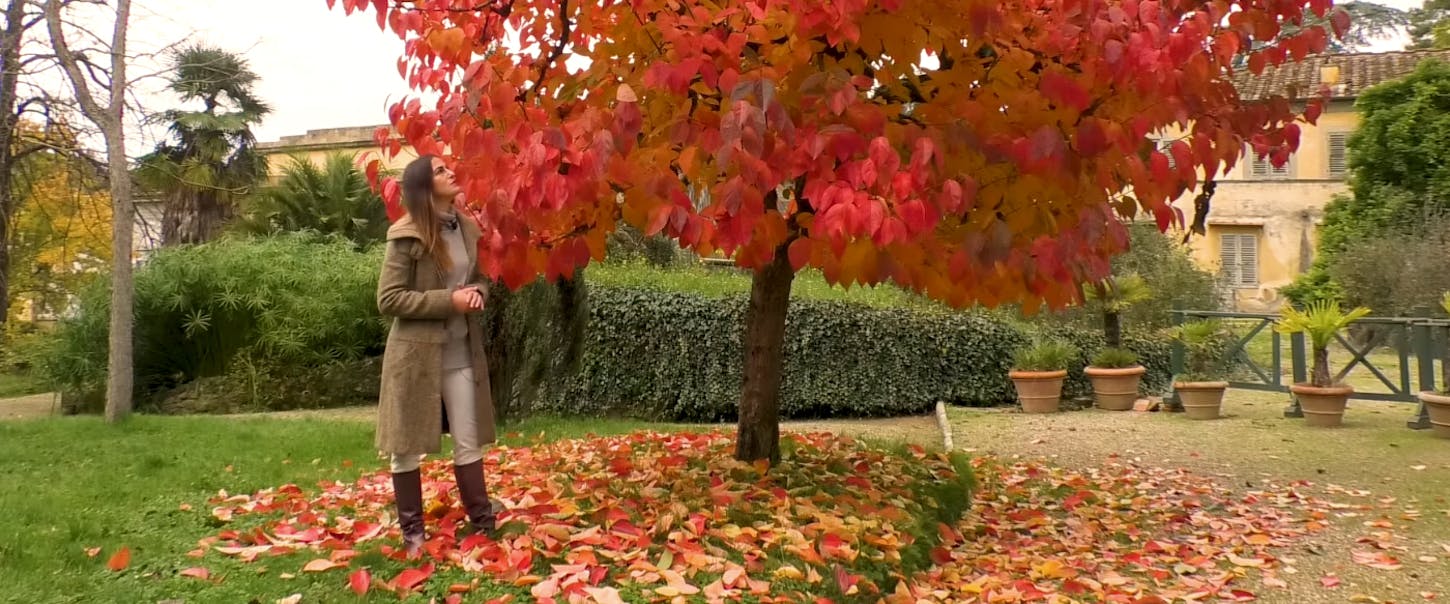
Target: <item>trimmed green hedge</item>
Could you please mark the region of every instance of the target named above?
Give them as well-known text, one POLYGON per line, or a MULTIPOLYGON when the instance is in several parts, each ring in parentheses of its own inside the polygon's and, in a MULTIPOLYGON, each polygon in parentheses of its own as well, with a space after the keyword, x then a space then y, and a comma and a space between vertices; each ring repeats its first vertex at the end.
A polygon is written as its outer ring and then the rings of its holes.
MULTIPOLYGON (((1002 318, 997 313, 952 311, 924 305, 878 307, 837 300, 793 298, 787 321, 781 413, 785 418, 890 416, 925 412, 939 400, 961 405, 1009 405, 1016 396, 1007 375, 1013 350, 1028 343, 1038 328, 1002 318)), ((553 413, 596 416, 620 415, 661 420, 711 422, 735 419, 742 376, 742 338, 747 295, 731 292, 714 296, 653 288, 645 284, 618 285, 591 281, 589 321, 580 371, 563 383, 552 385, 535 409, 553 413)), ((1155 392, 1168 382, 1170 342, 1166 338, 1129 334, 1124 343, 1139 353, 1149 370, 1144 391, 1155 392)), ((1102 346, 1102 332, 1068 327, 1042 328, 1044 334, 1065 338, 1081 348, 1083 357, 1072 372, 1065 392, 1071 396, 1087 396, 1091 389, 1080 367, 1102 346)))

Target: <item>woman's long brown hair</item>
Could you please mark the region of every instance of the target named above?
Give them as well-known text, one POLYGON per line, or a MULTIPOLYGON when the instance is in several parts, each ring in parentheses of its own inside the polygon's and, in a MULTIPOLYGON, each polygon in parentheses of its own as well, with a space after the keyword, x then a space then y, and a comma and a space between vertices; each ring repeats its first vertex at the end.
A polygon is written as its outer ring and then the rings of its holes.
POLYGON ((403 171, 401 182, 403 206, 419 230, 420 238, 426 252, 432 256, 436 265, 446 274, 451 269, 451 259, 445 246, 441 240, 441 222, 435 210, 433 200, 433 185, 434 173, 432 163, 434 156, 424 154, 408 164, 403 171))

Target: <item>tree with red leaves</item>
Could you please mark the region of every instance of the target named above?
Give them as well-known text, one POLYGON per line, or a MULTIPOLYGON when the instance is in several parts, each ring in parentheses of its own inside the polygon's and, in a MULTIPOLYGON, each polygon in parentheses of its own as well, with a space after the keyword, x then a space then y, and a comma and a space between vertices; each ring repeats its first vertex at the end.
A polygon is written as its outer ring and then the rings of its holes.
MULTIPOLYGON (((1330 38, 1321 21, 1342 35, 1349 22, 1328 0, 589 0, 339 0, 345 12, 374 11, 379 26, 405 40, 399 71, 415 91, 440 97, 426 107, 418 97, 395 103, 377 142, 395 155, 404 139, 417 151, 450 157, 469 205, 489 233, 481 243, 484 271, 512 287, 567 276, 605 254, 605 239, 622 221, 704 255, 721 253, 754 273, 748 311, 737 458, 778 459, 778 394, 785 319, 794 272, 814 266, 836 285, 894 283, 955 306, 1021 303, 1030 310, 1062 307, 1082 300, 1082 284, 1107 277, 1110 258, 1128 245, 1122 219, 1151 214, 1163 231, 1183 219, 1170 202, 1235 164, 1247 146, 1281 165, 1298 146, 1299 121, 1315 121, 1321 100, 1244 103, 1231 82, 1238 63, 1255 72, 1324 50, 1330 38), (1169 130, 1182 133, 1163 151, 1148 136, 1169 130)), ((383 182, 385 197, 397 197, 394 184, 383 182)))

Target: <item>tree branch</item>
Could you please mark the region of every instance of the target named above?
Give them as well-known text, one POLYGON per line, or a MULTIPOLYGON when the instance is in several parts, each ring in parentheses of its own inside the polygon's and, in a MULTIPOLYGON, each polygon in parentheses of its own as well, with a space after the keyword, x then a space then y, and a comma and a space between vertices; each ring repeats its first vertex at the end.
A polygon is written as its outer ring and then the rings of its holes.
POLYGON ((536 97, 549 69, 562 55, 572 33, 572 22, 568 17, 569 0, 560 0, 557 10, 561 29, 559 39, 540 67, 539 74, 525 96, 532 96, 536 97))

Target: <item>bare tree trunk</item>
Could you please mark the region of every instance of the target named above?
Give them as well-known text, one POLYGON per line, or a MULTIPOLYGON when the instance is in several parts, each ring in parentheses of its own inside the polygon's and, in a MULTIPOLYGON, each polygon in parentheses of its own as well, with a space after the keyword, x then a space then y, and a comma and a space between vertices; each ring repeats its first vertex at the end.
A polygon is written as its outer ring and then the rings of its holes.
POLYGON ((20 50, 25 30, 24 15, 28 0, 10 0, 5 10, 5 29, 0 34, 0 327, 4 326, 8 318, 10 295, 10 220, 15 211, 12 185, 14 138, 19 124, 16 111, 20 69, 20 50))
POLYGON ((200 244, 214 239, 235 213, 230 203, 224 203, 220 196, 213 191, 181 191, 172 195, 165 204, 162 225, 162 245, 200 244))
POLYGON ((134 218, 130 176, 127 165, 123 133, 119 132, 106 136, 111 196, 113 205, 112 280, 108 365, 107 400, 104 417, 109 424, 118 421, 131 412, 134 387, 134 351, 133 347, 134 307, 134 281, 132 257, 134 218))
POLYGON ((1329 387, 1333 385, 1328 362, 1328 350, 1323 348, 1316 348, 1313 353, 1314 360, 1311 378, 1311 385, 1318 387, 1329 387))
POLYGON ((109 182, 113 208, 112 271, 107 396, 105 412, 106 422, 113 423, 127 416, 132 408, 134 376, 133 361, 133 300, 132 238, 134 223, 134 209, 131 197, 131 184, 125 147, 124 126, 125 95, 128 83, 126 72, 126 40, 131 1, 116 0, 110 55, 110 78, 107 87, 108 99, 104 105, 92 94, 91 81, 81 67, 81 60, 71 50, 65 38, 61 16, 61 0, 46 0, 45 17, 53 46, 85 116, 101 130, 106 143, 109 182))
POLYGON ((785 326, 794 271, 789 261, 788 242, 777 247, 772 262, 754 272, 748 310, 745 317, 746 325, 744 344, 744 372, 735 458, 744 461, 767 459, 773 464, 780 460, 779 435, 779 406, 785 326))
POLYGON ((1120 313, 1113 311, 1104 311, 1103 316, 1105 339, 1105 345, 1109 348, 1122 348, 1121 325, 1121 320, 1120 313))

